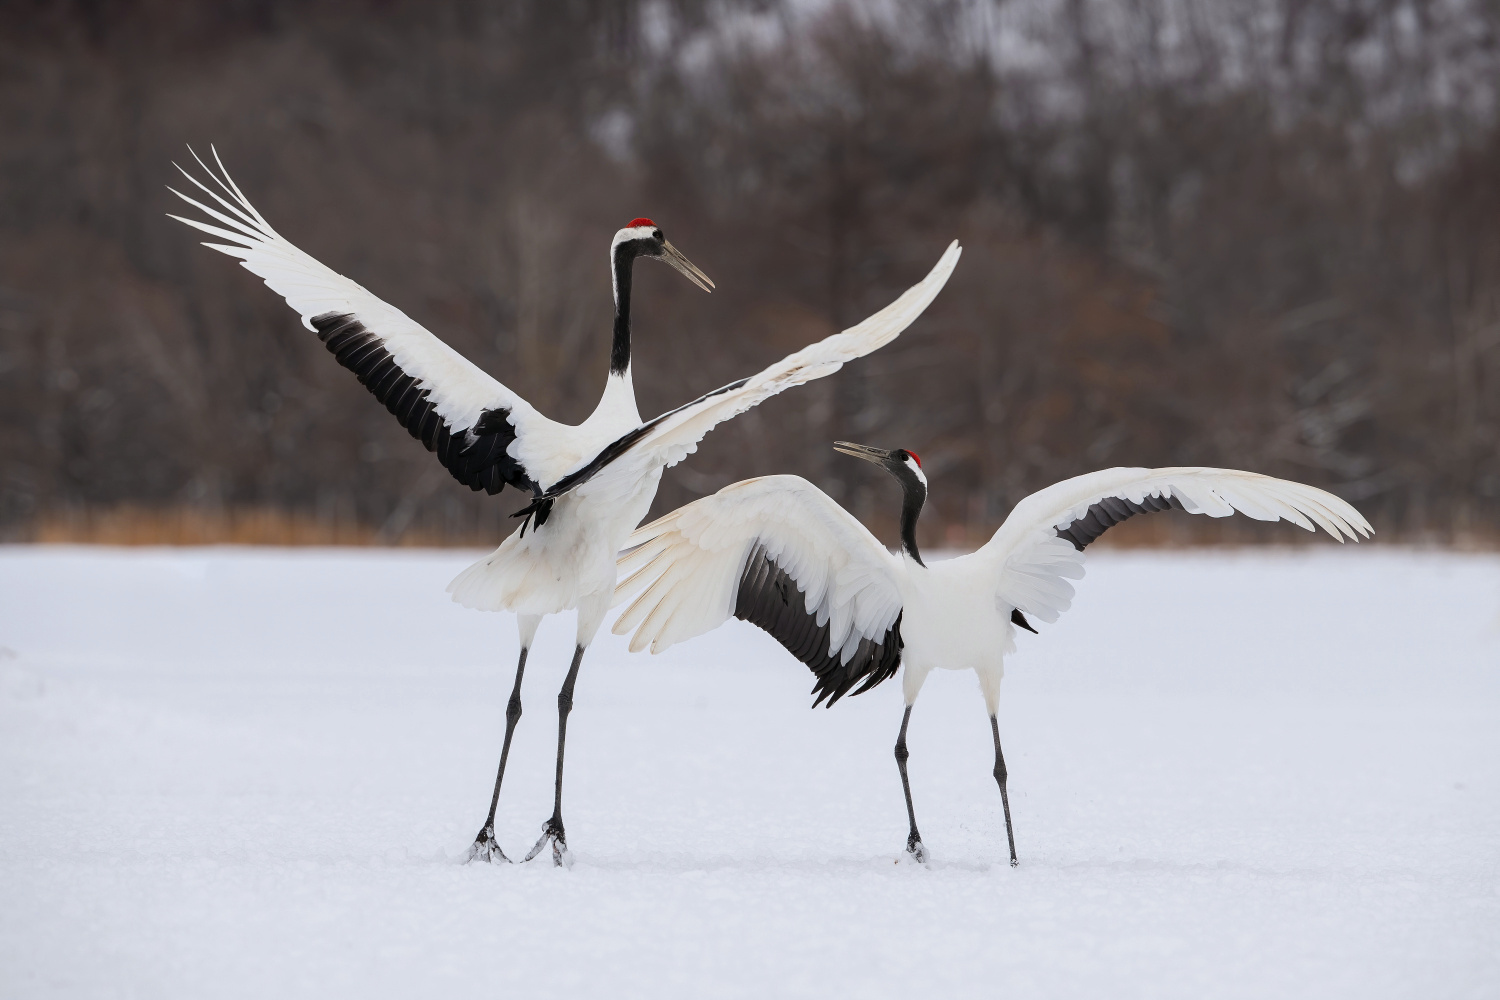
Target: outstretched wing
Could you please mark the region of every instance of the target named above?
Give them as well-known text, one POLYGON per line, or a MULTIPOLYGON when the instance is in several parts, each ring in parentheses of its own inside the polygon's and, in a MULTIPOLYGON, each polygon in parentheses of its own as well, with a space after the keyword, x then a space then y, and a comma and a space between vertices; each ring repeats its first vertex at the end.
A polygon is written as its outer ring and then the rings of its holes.
POLYGON ((1024 498, 978 554, 993 561, 998 574, 996 605, 1003 612, 1013 608, 1050 624, 1069 608, 1074 591, 1068 580, 1083 577, 1083 549, 1112 526, 1138 514, 1174 509, 1218 518, 1238 512, 1261 521, 1285 519, 1313 532, 1319 526, 1339 541, 1372 535, 1371 526, 1352 506, 1332 494, 1313 487, 1243 471, 1188 467, 1159 469, 1113 468, 1066 480, 1024 498))
POLYGON ((617 599, 637 595, 612 628, 617 635, 636 630, 629 648, 657 652, 717 627, 732 615, 764 629, 814 672, 814 703, 833 703, 857 685, 859 694, 893 675, 900 663, 902 602, 895 575, 896 560, 855 518, 804 478, 782 475, 742 481, 676 510, 635 532, 628 544, 636 546, 620 558, 617 599))
POLYGON ((169 188, 173 193, 221 225, 174 215, 170 217, 227 242, 203 244, 235 258, 288 302, 333 354, 462 484, 496 495, 507 484, 535 493, 568 470, 550 468, 551 445, 569 429, 540 415, 532 406, 400 311, 309 256, 275 232, 230 178, 214 151, 218 173, 197 160, 220 191, 214 190, 180 167, 181 173, 223 211, 169 188))
POLYGON ((617 489, 621 483, 635 484, 649 469, 674 465, 696 450, 697 444, 714 426, 749 409, 784 390, 837 372, 844 363, 869 354, 892 341, 919 317, 945 285, 962 252, 954 240, 928 275, 889 305, 853 327, 804 348, 750 377, 727 385, 645 423, 616 440, 587 463, 558 481, 534 507, 543 508, 554 498, 577 488, 584 493, 617 489))

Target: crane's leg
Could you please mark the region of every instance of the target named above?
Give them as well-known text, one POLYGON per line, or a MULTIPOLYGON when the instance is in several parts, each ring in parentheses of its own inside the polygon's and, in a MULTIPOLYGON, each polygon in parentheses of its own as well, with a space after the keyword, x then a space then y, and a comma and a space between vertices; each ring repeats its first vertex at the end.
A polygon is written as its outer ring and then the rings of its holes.
POLYGON ((1000 790, 1010 854, 1010 863, 1012 867, 1018 866, 1017 856, 1007 789, 1007 780, 1008 774, 1002 751, 998 728, 997 716, 991 713, 990 718, 995 748, 995 763, 993 773, 1000 790))
POLYGON ((523 675, 529 649, 523 646, 520 653, 513 690, 506 709, 506 727, 497 774, 488 815, 484 824, 469 852, 468 861, 506 862, 510 861, 496 841, 494 831, 494 822, 507 761, 515 727, 522 713, 520 694, 523 675))
POLYGON ((565 832, 561 811, 561 802, 567 720, 573 704, 573 693, 585 647, 578 644, 569 670, 558 696, 559 725, 556 769, 554 813, 544 826, 543 833, 534 846, 522 860, 529 861, 536 857, 547 843, 551 841, 554 866, 571 866, 571 859, 567 849, 565 832))
POLYGON ((539 623, 539 618, 523 617, 519 622, 521 634, 521 646, 513 689, 506 709, 506 729, 491 803, 486 821, 469 852, 468 861, 505 862, 510 861, 496 841, 494 831, 494 823, 502 784, 515 727, 522 713, 521 694, 522 681, 529 650, 539 623))
POLYGON ((907 761, 909 757, 906 741, 906 736, 912 707, 909 703, 905 709, 894 752, 901 778, 909 818, 910 828, 906 851, 918 862, 924 864, 928 861, 928 853, 922 843, 916 822, 907 768, 907 761))

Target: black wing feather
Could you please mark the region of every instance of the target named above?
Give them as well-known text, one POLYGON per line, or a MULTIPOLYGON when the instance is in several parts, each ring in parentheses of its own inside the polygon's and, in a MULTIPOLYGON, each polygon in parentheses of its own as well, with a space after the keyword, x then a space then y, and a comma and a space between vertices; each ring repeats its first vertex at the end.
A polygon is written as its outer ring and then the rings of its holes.
POLYGON ((1139 503, 1118 497, 1107 497, 1090 506, 1084 516, 1075 520, 1065 528, 1056 529, 1057 535, 1071 542, 1077 551, 1081 551, 1111 527, 1138 514, 1174 509, 1185 510, 1178 497, 1160 497, 1146 496, 1139 503))
POLYGON ((904 644, 900 632, 900 615, 878 643, 862 638, 853 657, 846 663, 829 654, 830 631, 827 624, 819 626, 815 616, 807 612, 803 588, 757 544, 751 550, 742 574, 736 597, 735 616, 765 630, 815 674, 814 707, 825 701, 829 707, 859 684, 853 695, 865 692, 894 675, 900 664, 904 644))
POLYGON ((323 343, 341 365, 350 370, 425 448, 435 454, 456 480, 472 489, 498 495, 507 484, 536 495, 542 491, 520 463, 506 452, 516 437, 516 427, 509 422, 510 410, 503 408, 484 410, 472 429, 451 429, 429 398, 431 389, 402 370, 376 333, 367 329, 354 315, 332 312, 313 317, 311 321, 323 343))

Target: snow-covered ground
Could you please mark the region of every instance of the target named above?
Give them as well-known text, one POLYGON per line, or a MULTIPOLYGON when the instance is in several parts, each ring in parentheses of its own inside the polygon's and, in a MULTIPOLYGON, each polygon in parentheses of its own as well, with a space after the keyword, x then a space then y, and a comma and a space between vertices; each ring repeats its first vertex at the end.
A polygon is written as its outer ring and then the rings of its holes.
MULTIPOLYGON (((910 772, 931 869, 898 862, 906 820, 891 750, 899 720, 899 683, 810 712, 810 675, 766 637, 739 622, 660 657, 629 656, 615 637, 601 638, 582 668, 570 733, 565 811, 575 868, 460 864, 487 806, 516 651, 513 621, 452 606, 443 593, 467 552, 0 548, 0 995, 162 997, 500 996, 699 997, 1479 998, 1500 996, 1500 558, 1331 545, 1300 551, 1095 554, 1072 611, 1012 657, 1000 708, 1022 867, 1008 867, 985 712, 972 674, 934 674, 912 718, 910 772)), ((571 621, 547 624, 527 670, 525 708, 502 801, 501 842, 522 852, 550 810, 556 693, 570 652, 571 621)))

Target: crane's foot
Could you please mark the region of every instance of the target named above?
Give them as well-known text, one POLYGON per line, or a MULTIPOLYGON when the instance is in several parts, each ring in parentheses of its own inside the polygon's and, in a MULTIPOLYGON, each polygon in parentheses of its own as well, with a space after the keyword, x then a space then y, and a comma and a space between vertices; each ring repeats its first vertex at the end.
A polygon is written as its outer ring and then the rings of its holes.
POLYGON ((467 860, 471 863, 475 861, 483 861, 489 863, 512 863, 496 842, 492 826, 487 825, 479 833, 469 851, 467 860))
POLYGON ((916 862, 925 866, 930 862, 930 854, 917 835, 913 834, 908 838, 906 853, 916 862))
POLYGON ((539 855, 550 842, 553 862, 555 867, 572 868, 573 858, 567 847, 564 827, 560 819, 554 817, 547 822, 541 836, 533 847, 522 860, 523 863, 531 861, 539 855))

